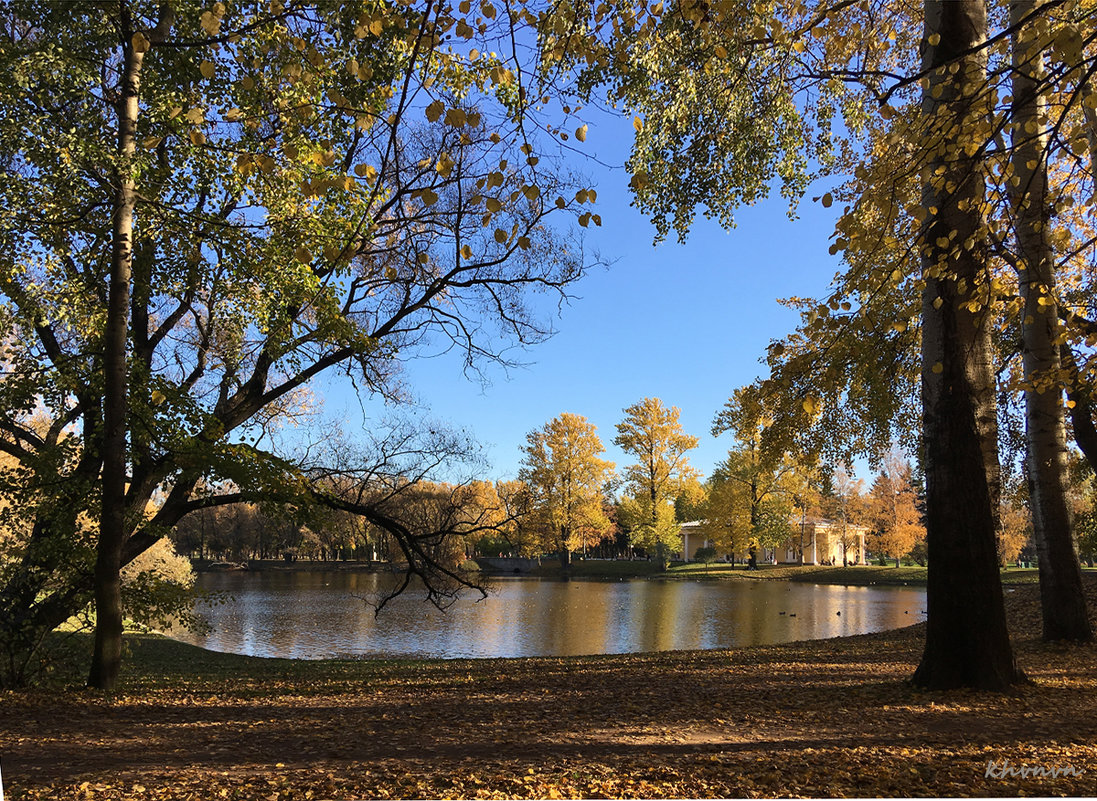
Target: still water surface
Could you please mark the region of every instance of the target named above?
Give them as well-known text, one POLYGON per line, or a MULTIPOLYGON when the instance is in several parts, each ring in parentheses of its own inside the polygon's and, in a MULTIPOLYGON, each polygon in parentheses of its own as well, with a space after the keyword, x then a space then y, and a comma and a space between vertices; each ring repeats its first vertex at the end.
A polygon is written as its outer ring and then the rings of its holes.
POLYGON ((902 587, 844 587, 782 582, 627 580, 609 581, 496 577, 488 580, 488 599, 463 598, 442 614, 413 589, 392 601, 376 618, 369 603, 395 580, 390 574, 327 572, 202 573, 198 584, 205 590, 232 596, 219 604, 200 603, 199 608, 214 628, 208 636, 175 631, 175 637, 213 650, 260 656, 311 659, 346 656, 475 658, 573 655, 732 647, 859 634, 909 625, 924 619, 925 589, 902 587))

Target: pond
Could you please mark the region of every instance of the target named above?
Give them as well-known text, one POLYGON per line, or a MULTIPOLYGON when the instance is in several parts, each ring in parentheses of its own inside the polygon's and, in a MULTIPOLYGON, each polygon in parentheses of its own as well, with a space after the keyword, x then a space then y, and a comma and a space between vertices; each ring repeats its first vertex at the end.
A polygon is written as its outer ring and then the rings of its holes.
POLYGON ((391 574, 338 572, 201 573, 198 584, 205 590, 232 597, 216 604, 200 603, 198 608, 214 628, 207 636, 176 630, 174 637, 212 650, 259 656, 310 659, 337 657, 470 658, 553 656, 735 647, 850 635, 896 628, 924 620, 925 594, 924 588, 827 586, 779 581, 576 580, 506 577, 486 579, 489 597, 478 601, 473 593, 441 613, 412 587, 376 616, 369 603, 395 581, 391 574))

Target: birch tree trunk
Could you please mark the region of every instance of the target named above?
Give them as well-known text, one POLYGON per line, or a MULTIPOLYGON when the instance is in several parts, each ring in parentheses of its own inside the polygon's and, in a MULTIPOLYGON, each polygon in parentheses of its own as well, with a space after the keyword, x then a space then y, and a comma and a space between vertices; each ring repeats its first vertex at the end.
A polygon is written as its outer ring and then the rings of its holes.
POLYGON ((1038 0, 1014 0, 1010 6, 1013 34, 1011 193, 1018 257, 1019 285, 1024 304, 1022 328, 1023 364, 1025 382, 1027 466, 1034 533, 1038 556, 1044 640, 1088 641, 1092 638, 1068 504, 1065 422, 1061 384, 1062 370, 1058 341, 1061 329, 1055 292, 1054 254, 1048 238, 1050 220, 1047 177, 1048 133, 1042 82, 1045 78, 1044 57, 1035 25, 1024 23, 1043 4, 1038 0))
POLYGON ((926 0, 922 66, 927 75, 922 106, 922 141, 928 149, 922 196, 926 214, 921 243, 921 264, 926 282, 923 298, 922 386, 926 483, 927 546, 929 551, 926 646, 913 682, 923 687, 1001 689, 1019 680, 1006 628, 1003 599, 997 563, 996 533, 999 478, 994 380, 982 204, 986 190, 978 141, 985 135, 986 93, 986 9, 983 0, 926 0))
POLYGON ((99 535, 94 573, 96 621, 93 656, 88 682, 90 687, 109 690, 115 686, 121 664, 123 621, 120 574, 125 536, 125 518, 127 419, 127 347, 133 252, 133 231, 136 190, 132 161, 135 154, 141 71, 148 40, 142 35, 123 30, 123 64, 119 98, 116 105, 118 124, 118 146, 107 313, 103 336, 104 394, 102 441, 102 496, 99 535))

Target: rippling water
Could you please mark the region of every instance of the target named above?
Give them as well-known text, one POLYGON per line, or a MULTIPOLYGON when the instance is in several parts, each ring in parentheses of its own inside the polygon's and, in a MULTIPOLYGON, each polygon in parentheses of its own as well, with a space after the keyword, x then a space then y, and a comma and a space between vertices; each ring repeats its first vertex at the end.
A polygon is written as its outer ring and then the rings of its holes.
POLYGON ((555 656, 744 646, 857 634, 909 625, 924 620, 925 589, 901 587, 845 587, 771 581, 563 580, 509 577, 488 579, 489 597, 483 600, 462 599, 444 613, 434 609, 414 587, 390 603, 377 617, 369 603, 395 580, 387 573, 303 572, 203 573, 198 580, 203 589, 232 596, 223 603, 198 605, 214 628, 208 636, 176 631, 174 637, 215 650, 249 655, 311 659, 339 656, 380 657, 500 657, 555 656))

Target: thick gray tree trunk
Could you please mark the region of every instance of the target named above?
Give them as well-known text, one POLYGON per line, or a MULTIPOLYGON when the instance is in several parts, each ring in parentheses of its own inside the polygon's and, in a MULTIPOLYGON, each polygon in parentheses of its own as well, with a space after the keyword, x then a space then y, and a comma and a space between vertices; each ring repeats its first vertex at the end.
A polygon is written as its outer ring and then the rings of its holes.
POLYGON ((978 141, 985 116, 986 58, 986 10, 983 0, 926 0, 922 66, 929 78, 923 96, 921 141, 928 150, 922 201, 928 215, 920 244, 924 276, 922 370, 927 542, 929 554, 926 646, 913 682, 923 687, 1000 689, 1020 680, 1008 639, 997 561, 996 535, 999 476, 996 448, 995 387, 989 313, 985 301, 986 251, 981 206, 985 193, 984 174, 978 151, 972 152, 965 146, 978 141))
POLYGON ((1048 238, 1050 220, 1047 179, 1048 135, 1042 84, 1045 77, 1044 58, 1035 24, 1025 24, 1043 3, 1039 0, 1015 0, 1010 4, 1011 23, 1016 29, 1013 36, 1012 111, 1012 201, 1021 295, 1024 300, 1022 334, 1026 408, 1027 468, 1040 581, 1044 640, 1090 641, 1092 637, 1067 498, 1067 458, 1059 339, 1061 329, 1055 292, 1054 254, 1048 238))

